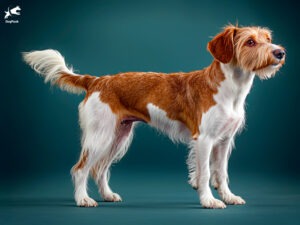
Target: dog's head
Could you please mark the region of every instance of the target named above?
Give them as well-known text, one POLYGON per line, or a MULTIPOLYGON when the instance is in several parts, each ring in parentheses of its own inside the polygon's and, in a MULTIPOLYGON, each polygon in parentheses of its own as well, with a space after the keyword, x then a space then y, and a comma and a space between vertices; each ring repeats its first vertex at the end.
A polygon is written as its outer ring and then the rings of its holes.
POLYGON ((238 27, 230 25, 224 28, 224 30, 213 38, 208 44, 207 48, 216 60, 226 64, 230 63, 234 66, 236 66, 247 72, 253 72, 262 79, 270 78, 279 70, 284 63, 286 54, 284 48, 278 45, 272 43, 271 31, 267 28, 255 27, 238 27))

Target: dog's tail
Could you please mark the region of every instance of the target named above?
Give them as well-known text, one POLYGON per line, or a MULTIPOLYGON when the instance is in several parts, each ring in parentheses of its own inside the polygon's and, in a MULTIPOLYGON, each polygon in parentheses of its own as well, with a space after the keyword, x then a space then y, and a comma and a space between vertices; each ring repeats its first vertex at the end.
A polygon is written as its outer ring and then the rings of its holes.
POLYGON ((97 78, 89 75, 80 75, 73 72, 72 68, 68 68, 66 64, 63 56, 56 50, 49 49, 47 50, 27 52, 22 53, 23 55, 24 61, 28 64, 38 73, 45 79, 45 82, 49 82, 53 85, 58 85, 62 89, 72 93, 80 93, 84 91, 87 91, 90 85, 97 78))

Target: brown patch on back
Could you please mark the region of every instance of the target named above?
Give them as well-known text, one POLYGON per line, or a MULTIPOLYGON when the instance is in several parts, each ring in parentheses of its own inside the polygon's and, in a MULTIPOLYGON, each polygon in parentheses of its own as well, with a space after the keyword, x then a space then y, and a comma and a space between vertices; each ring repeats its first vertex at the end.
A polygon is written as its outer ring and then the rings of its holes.
POLYGON ((83 168, 85 166, 89 155, 88 156, 88 151, 86 150, 84 150, 81 155, 79 161, 74 165, 73 170, 76 171, 83 168))
POLYGON ((151 119, 147 109, 147 104, 151 103, 165 111, 170 119, 179 121, 186 125, 195 140, 199 134, 199 127, 202 116, 209 108, 216 104, 212 96, 217 93, 217 87, 225 78, 221 71, 219 62, 214 61, 211 65, 203 70, 186 73, 171 73, 173 74, 133 72, 118 74, 114 76, 108 76, 100 77, 88 88, 86 99, 94 92, 101 91, 100 99, 111 107, 112 111, 117 115, 120 121, 126 117, 135 117, 148 123, 151 119))

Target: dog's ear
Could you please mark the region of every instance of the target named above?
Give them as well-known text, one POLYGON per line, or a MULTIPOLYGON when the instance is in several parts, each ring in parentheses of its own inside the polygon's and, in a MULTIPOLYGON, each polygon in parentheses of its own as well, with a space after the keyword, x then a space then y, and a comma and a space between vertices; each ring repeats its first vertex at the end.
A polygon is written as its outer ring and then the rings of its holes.
POLYGON ((234 53, 234 45, 233 41, 235 33, 237 28, 233 26, 229 26, 225 28, 223 32, 217 35, 208 43, 207 48, 208 50, 212 55, 215 59, 223 63, 229 63, 233 57, 234 53))

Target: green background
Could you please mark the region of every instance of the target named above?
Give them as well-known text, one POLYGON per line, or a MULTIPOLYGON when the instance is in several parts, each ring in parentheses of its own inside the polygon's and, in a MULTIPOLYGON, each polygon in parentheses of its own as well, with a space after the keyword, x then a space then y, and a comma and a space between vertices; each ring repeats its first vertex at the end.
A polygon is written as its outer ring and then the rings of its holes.
MULTIPOLYGON (((299 158, 299 101, 300 97, 298 64, 299 52, 299 4, 282 1, 135 1, 95 1, 12 1, 0 2, 1 33, 0 37, 1 55, 1 94, 2 100, 1 115, 0 198, 0 224, 47 224, 98 222, 104 224, 126 224, 181 223, 199 224, 206 221, 212 224, 221 222, 234 224, 249 223, 295 224, 295 220, 300 219, 299 158), (55 87, 51 88, 26 65, 22 61, 20 52, 51 48, 59 50, 65 57, 68 64, 73 66, 78 73, 97 75, 112 74, 128 71, 152 71, 169 72, 198 70, 210 64, 212 58, 206 49, 207 42, 227 24, 237 22, 241 25, 256 25, 269 27, 273 32, 274 43, 283 45, 287 50, 286 64, 274 78, 263 82, 256 78, 246 105, 247 119, 244 131, 236 139, 236 147, 230 160, 229 170, 233 189, 247 200, 247 206, 230 206, 225 211, 201 210, 196 193, 188 186, 186 165, 187 147, 179 144, 175 145, 164 136, 142 124, 137 127, 134 140, 128 153, 112 170, 112 188, 123 196, 124 203, 101 203, 97 209, 84 209, 76 208, 72 198, 72 186, 69 171, 78 158, 80 151, 80 133, 77 107, 83 97, 62 92, 55 87), (13 18, 19 20, 19 24, 4 24, 4 11, 20 4, 21 16, 13 18)), ((95 186, 91 183, 90 194, 100 202, 95 186)))

